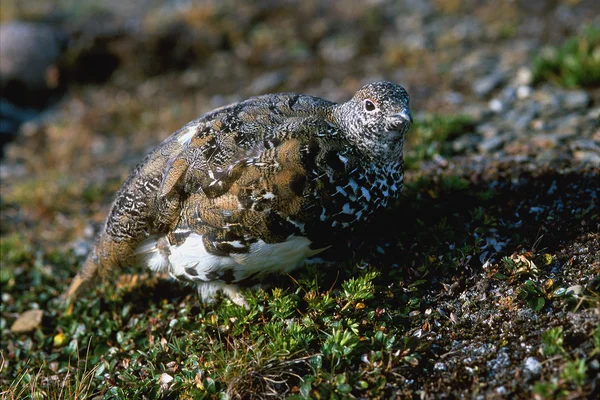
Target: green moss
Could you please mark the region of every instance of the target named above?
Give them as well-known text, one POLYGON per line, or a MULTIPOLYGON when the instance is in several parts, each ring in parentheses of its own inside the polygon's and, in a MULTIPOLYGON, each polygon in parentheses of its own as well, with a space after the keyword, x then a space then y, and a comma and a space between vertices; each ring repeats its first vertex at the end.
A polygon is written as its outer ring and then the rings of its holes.
POLYGON ((534 61, 533 75, 535 83, 550 82, 571 88, 578 87, 592 87, 600 85, 600 27, 594 26, 587 26, 576 36, 567 40, 562 46, 545 49, 534 61))
POLYGON ((463 115, 449 116, 429 114, 421 119, 417 119, 406 136, 405 162, 406 168, 417 168, 421 161, 431 159, 436 155, 448 156, 453 154, 451 146, 448 142, 472 130, 474 125, 473 121, 470 117, 463 115))
POLYGON ((545 355, 548 357, 558 354, 564 354, 565 352, 563 346, 564 340, 563 327, 559 326, 560 327, 551 328, 546 331, 542 334, 542 347, 545 355))
POLYGON ((18 233, 13 233, 8 235, 7 235, 0 238, 0 258, 2 265, 2 272, 9 266, 16 266, 33 262, 32 246, 28 239, 24 236, 18 233))

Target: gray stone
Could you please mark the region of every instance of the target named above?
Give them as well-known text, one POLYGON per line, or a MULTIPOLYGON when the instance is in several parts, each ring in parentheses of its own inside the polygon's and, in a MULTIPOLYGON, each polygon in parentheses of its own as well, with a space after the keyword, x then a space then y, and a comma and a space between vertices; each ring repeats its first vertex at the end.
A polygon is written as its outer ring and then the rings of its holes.
POLYGON ((481 136, 474 134, 466 134, 459 137, 452 142, 452 148, 455 153, 459 154, 475 149, 477 145, 481 140, 481 136))
POLYGON ((476 133, 477 133, 487 139, 495 137, 499 134, 499 129, 497 125, 492 123, 483 123, 485 124, 478 125, 475 129, 476 133))
POLYGON ((446 364, 445 364, 441 362, 436 362, 434 366, 434 371, 443 372, 443 371, 447 371, 448 368, 447 368, 446 364))
POLYGON ((476 80, 472 85, 472 89, 473 93, 479 96, 484 97, 489 94, 502 83, 503 83, 506 77, 505 73, 501 71, 496 71, 491 74, 482 78, 476 80))
POLYGON ((560 101, 559 96, 554 93, 553 92, 552 88, 546 87, 542 89, 534 91, 532 98, 541 105, 541 115, 549 116, 561 110, 561 105, 560 101))
POLYGON ((516 94, 518 99, 527 99, 531 94, 533 90, 530 86, 528 86, 522 85, 517 88, 517 90, 516 94))
POLYGON ((499 136, 495 136, 488 138, 484 139, 479 143, 477 147, 480 152, 488 153, 492 151, 500 148, 503 144, 505 140, 503 137, 499 136))
POLYGON ((585 108, 588 106, 591 100, 590 96, 584 91, 570 91, 565 94, 562 101, 564 109, 571 110, 575 110, 585 108))
POLYGON ((581 285, 575 285, 571 286, 566 289, 566 293, 574 296, 578 296, 582 294, 583 292, 583 286, 581 285))
POLYGON ((573 155, 576 160, 582 163, 589 164, 597 166, 600 166, 600 155, 598 152, 577 150, 579 151, 573 151, 573 155))
POLYGON ((541 373, 542 369, 542 365, 536 358, 532 357, 528 357, 525 361, 524 370, 525 374, 530 376, 532 377, 539 376, 541 373))
POLYGON ((532 70, 526 67, 522 67, 520 68, 519 68, 516 75, 515 80, 518 85, 524 86, 528 86, 532 83, 533 79, 533 75, 532 70))
POLYGON ((13 82, 21 85, 28 90, 43 90, 56 85, 50 78, 48 68, 56 65, 66 42, 66 37, 52 27, 41 23, 15 21, 1 25, 0 30, 0 79, 3 87, 13 82))
POLYGON ((498 113, 502 112, 505 108, 505 104, 500 101, 499 99, 495 98, 490 101, 489 106, 490 110, 491 110, 494 112, 498 113))

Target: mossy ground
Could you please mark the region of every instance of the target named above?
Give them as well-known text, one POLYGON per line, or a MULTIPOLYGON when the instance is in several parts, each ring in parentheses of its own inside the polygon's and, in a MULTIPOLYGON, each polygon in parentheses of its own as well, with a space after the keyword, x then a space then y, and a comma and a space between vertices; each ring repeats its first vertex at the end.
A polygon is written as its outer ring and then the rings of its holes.
MULTIPOLYGON (((434 167, 408 171, 406 193, 398 204, 361 237, 353 237, 354 258, 324 267, 314 265, 272 282, 271 289, 245 291, 250 307, 249 312, 225 300, 208 306, 200 303, 193 291, 163 277, 137 276, 103 283, 67 311, 58 299, 82 260, 71 251, 45 243, 22 224, 20 231, 5 230, 2 240, 2 372, 3 392, 9 397, 55 398, 99 394, 112 398, 207 398, 282 395, 317 398, 418 396, 443 389, 450 393, 485 392, 501 386, 522 397, 559 395, 586 396, 593 388, 600 350, 598 322, 599 292, 598 169, 534 170, 504 163, 489 164, 485 170, 457 160, 454 170, 439 171, 434 167), (16 334, 8 330, 18 315, 34 307, 44 311, 43 323, 30 333, 16 334), (537 377, 514 379, 523 374, 526 355, 535 355, 543 364, 543 373, 537 377), (505 351, 509 361, 499 370, 492 363, 505 351), (454 370, 453 363, 466 365, 454 370)), ((44 197, 23 203, 19 193, 30 182, 11 185, 3 195, 4 226, 10 222, 10 209, 37 205, 44 210, 30 211, 42 219, 75 212, 87 203, 105 204, 110 195, 97 189, 61 190, 49 207, 44 197)))

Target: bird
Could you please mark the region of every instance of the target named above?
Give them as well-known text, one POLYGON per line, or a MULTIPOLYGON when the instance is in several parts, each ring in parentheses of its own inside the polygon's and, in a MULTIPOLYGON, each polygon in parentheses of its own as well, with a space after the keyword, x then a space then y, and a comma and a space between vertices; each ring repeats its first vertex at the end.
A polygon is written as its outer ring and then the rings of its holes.
POLYGON ((167 273, 178 280, 194 284, 202 301, 209 303, 221 292, 237 305, 249 307, 241 290, 245 283, 260 281, 270 274, 285 274, 301 266, 331 246, 336 234, 351 233, 371 220, 377 210, 385 208, 402 193, 404 174, 403 149, 404 138, 413 121, 407 92, 401 85, 380 80, 361 87, 349 101, 340 104, 312 96, 293 93, 265 94, 216 109, 185 125, 157 146, 132 172, 118 191, 105 222, 80 270, 64 295, 69 300, 76 298, 98 279, 108 279, 123 268, 136 264, 167 273))

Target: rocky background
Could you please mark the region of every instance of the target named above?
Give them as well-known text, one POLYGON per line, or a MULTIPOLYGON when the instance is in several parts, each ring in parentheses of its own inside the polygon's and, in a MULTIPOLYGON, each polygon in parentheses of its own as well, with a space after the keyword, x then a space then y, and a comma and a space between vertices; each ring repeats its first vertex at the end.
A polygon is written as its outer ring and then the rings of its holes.
MULTIPOLYGON (((320 375, 318 366, 298 374, 307 378, 276 387, 278 392, 296 396, 415 397, 549 397, 590 398, 599 393, 600 315, 600 221, 598 201, 600 182, 600 3, 595 0, 467 1, 447 0, 297 1, 67 1, 3 1, 0 10, 0 105, 2 282, 2 361, 0 382, 3 392, 17 397, 21 387, 47 393, 52 380, 63 381, 69 368, 50 364, 67 359, 59 335, 87 344, 64 326, 56 298, 65 288, 102 223, 114 194, 131 169, 155 146, 183 124, 216 107, 262 93, 292 91, 344 102, 363 83, 384 79, 402 84, 409 92, 416 123, 406 139, 407 194, 381 227, 394 235, 357 238, 360 259, 384 272, 382 281, 373 280, 375 300, 392 291, 399 302, 365 304, 374 311, 398 307, 398 327, 380 331, 418 339, 428 347, 392 345, 386 366, 377 367, 386 382, 376 384, 363 377, 376 367, 358 353, 342 375, 320 375), (27 329, 12 325, 29 310, 36 314, 27 329), (413 292, 416 300, 399 301, 399 292, 413 292), (25 382, 27 368, 44 373, 25 382), (24 361, 28 352, 38 357, 30 367, 24 361), (391 276, 398 280, 394 288, 386 287, 391 276), (547 350, 559 340, 560 350, 547 350), (386 267, 399 273, 386 276, 386 267)), ((127 365, 96 375, 90 386, 93 393, 106 395, 123 386, 116 377, 127 365)), ((159 375, 160 392, 134 392, 185 398, 188 386, 173 387, 159 375)), ((248 398, 248 387, 217 379, 212 388, 248 398)), ((195 302, 193 294, 170 289, 178 301, 195 302)), ((308 355, 319 353, 319 342, 316 338, 308 355)), ((213 396, 203 378, 204 396, 213 396)), ((331 314, 344 316, 345 306, 331 314)))

